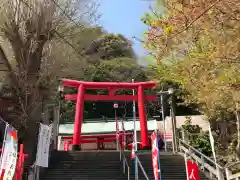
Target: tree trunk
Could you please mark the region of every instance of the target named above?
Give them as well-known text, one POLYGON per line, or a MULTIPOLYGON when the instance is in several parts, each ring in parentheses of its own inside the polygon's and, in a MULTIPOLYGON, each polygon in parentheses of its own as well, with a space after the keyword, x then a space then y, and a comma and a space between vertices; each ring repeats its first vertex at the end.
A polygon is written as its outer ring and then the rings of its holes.
POLYGON ((237 129, 237 140, 236 153, 238 157, 239 160, 240 158, 240 113, 237 109, 236 111, 236 117, 237 123, 236 121, 237 129))
POLYGON ((35 112, 34 115, 30 116, 27 122, 27 128, 25 133, 24 142, 25 153, 29 154, 28 155, 28 157, 26 160, 26 164, 31 165, 32 165, 35 160, 36 160, 37 146, 38 141, 39 125, 41 121, 42 110, 41 106, 39 106, 34 108, 35 112))
POLYGON ((27 157, 26 162, 28 165, 31 164, 31 166, 36 159, 36 155, 38 138, 39 129, 39 125, 42 120, 42 104, 43 96, 41 92, 37 86, 35 88, 34 86, 38 80, 37 76, 28 76, 28 79, 25 86, 26 90, 24 89, 25 92, 28 92, 26 88, 31 87, 31 90, 29 94, 26 93, 25 98, 25 104, 24 102, 25 107, 25 111, 27 115, 27 119, 26 123, 27 127, 25 132, 24 135, 24 143, 25 153, 29 154, 28 155, 28 159, 27 157))
POLYGON ((34 120, 30 120, 31 122, 32 123, 28 123, 28 128, 24 138, 24 151, 27 155, 28 153, 28 157, 25 161, 26 164, 31 166, 36 159, 37 146, 38 138, 39 127, 39 123, 34 122, 34 120))
POLYGON ((227 134, 228 130, 228 123, 225 119, 224 113, 222 111, 220 115, 220 120, 217 122, 218 124, 219 135, 218 136, 218 141, 221 143, 224 148, 227 148, 228 146, 228 132, 227 134))

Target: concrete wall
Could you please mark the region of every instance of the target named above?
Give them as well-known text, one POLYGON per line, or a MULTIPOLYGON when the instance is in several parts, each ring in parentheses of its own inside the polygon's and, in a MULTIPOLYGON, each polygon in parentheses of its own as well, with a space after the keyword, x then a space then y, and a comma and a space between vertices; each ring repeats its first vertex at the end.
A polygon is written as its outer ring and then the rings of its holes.
MULTIPOLYGON (((97 148, 97 143, 85 143, 87 144, 82 144, 81 146, 82 150, 96 150, 97 148)), ((104 143, 105 149, 116 149, 116 143, 114 142, 106 142, 108 143, 104 143)), ((63 151, 64 149, 64 141, 62 140, 58 147, 58 150, 63 151)), ((70 145, 70 150, 72 149, 70 145)))
MULTIPOLYGON (((81 146, 82 150, 86 150, 97 149, 97 143, 85 143, 87 144, 82 144, 81 146)), ((116 143, 114 142, 106 142, 105 144, 104 142, 105 149, 116 149, 116 143)), ((59 143, 58 146, 58 150, 63 151, 64 149, 64 140, 62 140, 57 143, 59 143)), ((138 130, 137 135, 137 141, 140 142, 141 142, 140 132, 138 130)), ((71 150, 71 145, 70 148, 71 150)), ((59 137, 60 139, 60 136, 59 137)))
MULTIPOLYGON (((209 126, 209 122, 204 119, 204 116, 199 116, 195 115, 197 116, 190 116, 192 120, 191 119, 192 125, 199 125, 202 129, 204 131, 208 131, 209 126)), ((185 120, 187 116, 176 116, 176 124, 177 128, 181 128, 184 123, 185 120)), ((167 132, 171 132, 172 130, 172 126, 171 117, 167 116, 165 120, 166 126, 166 130, 167 132)), ((163 131, 163 121, 157 121, 157 129, 161 131, 163 131)))
MULTIPOLYGON (((199 125, 202 129, 204 131, 208 131, 209 125, 208 121, 204 120, 204 116, 191 116, 193 126, 194 125, 199 125)), ((166 117, 165 121, 166 123, 166 129, 167 133, 171 134, 172 132, 172 126, 171 117, 166 117)), ((181 128, 182 125, 184 125, 184 122, 186 118, 186 116, 176 116, 177 128, 181 128)), ((83 144, 82 147, 83 150, 96 149, 97 149, 97 144, 95 143, 90 143, 86 144, 83 144)), ((153 126, 152 123, 150 129, 156 129, 163 132, 163 121, 156 121, 155 126, 157 127, 151 127, 153 126)), ((112 143, 105 143, 105 148, 108 149, 116 149, 116 143, 114 142, 110 142, 112 143)), ((63 150, 64 148, 64 143, 62 140, 59 144, 59 150, 63 150)), ((137 135, 137 141, 140 142, 141 140, 140 133, 138 130, 137 135)), ((112 132, 110 133, 114 133, 116 132, 112 132)), ((100 132, 99 134, 101 134, 100 132)))

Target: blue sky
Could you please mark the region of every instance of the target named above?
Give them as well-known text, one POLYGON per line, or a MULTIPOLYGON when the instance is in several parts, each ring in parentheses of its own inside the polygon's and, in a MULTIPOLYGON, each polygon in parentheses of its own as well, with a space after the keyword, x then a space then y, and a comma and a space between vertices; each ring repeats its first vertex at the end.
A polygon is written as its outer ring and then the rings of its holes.
POLYGON ((140 42, 133 39, 132 37, 135 36, 142 39, 144 31, 148 28, 139 20, 143 16, 144 12, 149 11, 150 2, 153 2, 153 0, 101 0, 100 3, 99 11, 102 15, 99 24, 110 33, 118 33, 122 34, 133 42, 133 47, 137 55, 140 57, 145 56, 143 55, 147 53, 146 52, 140 42))

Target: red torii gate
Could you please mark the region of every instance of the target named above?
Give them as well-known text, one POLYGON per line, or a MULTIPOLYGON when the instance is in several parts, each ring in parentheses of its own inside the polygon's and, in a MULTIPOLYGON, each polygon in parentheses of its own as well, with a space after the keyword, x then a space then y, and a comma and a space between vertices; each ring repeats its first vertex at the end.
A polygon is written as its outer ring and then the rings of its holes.
POLYGON ((138 101, 139 116, 140 122, 140 128, 142 147, 149 146, 147 122, 144 101, 152 101, 156 100, 156 96, 144 95, 144 89, 151 89, 155 86, 155 82, 151 81, 152 82, 139 82, 135 83, 121 82, 122 83, 114 82, 86 82, 74 80, 64 79, 63 78, 62 83, 64 87, 73 87, 78 88, 78 94, 69 94, 64 96, 66 100, 72 100, 76 101, 75 120, 74 124, 73 145, 73 150, 78 150, 81 143, 81 132, 84 108, 84 101, 87 100, 94 101, 98 100, 127 101, 134 101, 132 100, 138 101), (104 89, 109 91, 108 95, 94 95, 86 94, 85 91, 87 89, 104 89), (115 95, 115 91, 120 89, 132 89, 137 90, 137 95, 115 95))

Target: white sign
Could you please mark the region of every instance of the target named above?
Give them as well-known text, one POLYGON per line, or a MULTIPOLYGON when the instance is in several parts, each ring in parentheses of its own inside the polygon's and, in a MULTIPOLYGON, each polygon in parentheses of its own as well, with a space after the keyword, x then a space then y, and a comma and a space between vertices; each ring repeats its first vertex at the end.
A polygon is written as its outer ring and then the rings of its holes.
POLYGON ((36 165, 43 167, 48 167, 49 153, 49 149, 51 141, 52 131, 52 125, 48 126, 49 125, 40 124, 40 127, 38 141, 38 145, 36 161, 36 165))
POLYGON ((17 151, 16 153, 15 148, 11 147, 9 150, 8 157, 8 163, 6 167, 6 170, 5 171, 3 180, 12 180, 14 176, 16 168, 17 158, 17 151))
POLYGON ((116 103, 114 103, 114 107, 115 109, 118 108, 118 104, 116 103))
POLYGON ((11 126, 7 125, 6 128, 6 132, 4 142, 3 152, 1 160, 1 165, 0 174, 3 175, 3 180, 12 180, 14 176, 16 168, 17 160, 18 146, 17 135, 17 131, 13 128, 11 126))

